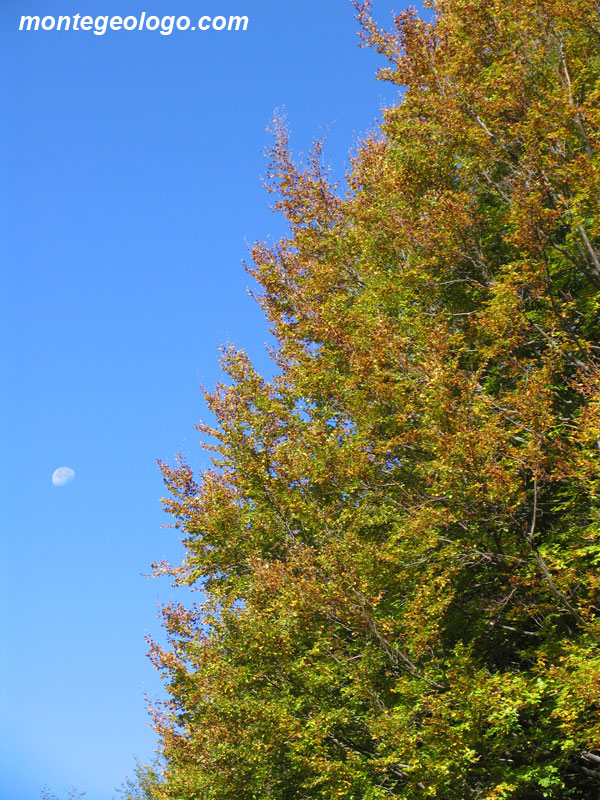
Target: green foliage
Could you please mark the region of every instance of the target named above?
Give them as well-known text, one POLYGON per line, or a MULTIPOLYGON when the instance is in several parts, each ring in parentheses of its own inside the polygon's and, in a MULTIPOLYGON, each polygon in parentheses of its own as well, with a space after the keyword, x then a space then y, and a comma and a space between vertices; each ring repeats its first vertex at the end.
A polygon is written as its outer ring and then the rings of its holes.
POLYGON ((438 1, 431 24, 408 12, 397 16, 393 32, 379 30, 366 3, 356 6, 365 41, 390 59, 381 76, 405 88, 400 104, 386 112, 380 134, 364 142, 352 165, 344 196, 328 180, 318 143, 306 165, 293 163, 283 123, 275 121, 268 185, 290 227, 277 246, 255 245, 251 271, 262 288, 261 303, 276 338, 277 378, 264 381, 243 352, 225 349, 222 363, 229 380, 206 399, 219 424, 199 427, 213 453, 213 467, 197 478, 185 463, 161 467, 170 495, 164 505, 185 537, 186 559, 181 566, 158 565, 179 584, 207 591, 204 604, 163 609, 170 646, 152 645, 152 657, 166 679, 170 701, 154 711, 166 764, 165 780, 151 789, 155 800, 378 800, 389 797, 479 800, 596 799, 600 786, 599 652, 600 462, 599 294, 600 280, 600 20, 593 0, 438 1))
POLYGON ((136 763, 134 778, 126 778, 120 788, 117 789, 118 800, 155 800, 158 796, 158 790, 162 783, 162 765, 160 759, 156 759, 151 763, 144 764, 140 762, 136 763))

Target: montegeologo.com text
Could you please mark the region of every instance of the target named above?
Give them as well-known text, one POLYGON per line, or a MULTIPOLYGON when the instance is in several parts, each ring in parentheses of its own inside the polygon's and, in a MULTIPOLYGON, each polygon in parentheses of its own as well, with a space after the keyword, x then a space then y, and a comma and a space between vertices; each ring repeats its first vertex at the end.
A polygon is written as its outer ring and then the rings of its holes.
POLYGON ((20 16, 19 31, 79 31, 90 32, 99 37, 109 32, 126 31, 146 31, 157 32, 166 37, 175 32, 192 31, 247 31, 249 22, 248 16, 237 15, 221 16, 200 16, 196 21, 187 16, 156 16, 143 13, 124 17, 103 15, 93 17, 80 14, 55 16, 51 15, 45 16, 20 16))

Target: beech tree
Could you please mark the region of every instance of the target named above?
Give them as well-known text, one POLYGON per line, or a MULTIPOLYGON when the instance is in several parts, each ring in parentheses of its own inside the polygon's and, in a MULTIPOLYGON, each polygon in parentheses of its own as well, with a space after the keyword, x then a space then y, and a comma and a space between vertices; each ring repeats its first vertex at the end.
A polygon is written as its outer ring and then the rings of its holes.
POLYGON ((161 464, 169 495, 164 505, 183 535, 187 555, 182 565, 156 565, 179 585, 202 591, 203 602, 163 609, 169 646, 152 645, 151 656, 165 676, 169 701, 153 712, 166 764, 165 781, 154 790, 162 800, 315 800, 597 798, 600 787, 600 578, 600 323, 600 9, 596 0, 438 0, 428 21, 407 10, 387 32, 374 21, 368 2, 355 4, 364 42, 389 59, 379 76, 402 87, 401 101, 386 112, 378 133, 362 141, 343 188, 331 184, 319 142, 304 164, 291 159, 285 125, 276 119, 268 173, 269 187, 290 231, 276 246, 254 246, 250 271, 262 289, 260 301, 275 337, 273 380, 260 376, 244 352, 226 347, 222 355, 226 379, 206 398, 218 424, 199 426, 213 465, 197 477, 186 463, 161 464))

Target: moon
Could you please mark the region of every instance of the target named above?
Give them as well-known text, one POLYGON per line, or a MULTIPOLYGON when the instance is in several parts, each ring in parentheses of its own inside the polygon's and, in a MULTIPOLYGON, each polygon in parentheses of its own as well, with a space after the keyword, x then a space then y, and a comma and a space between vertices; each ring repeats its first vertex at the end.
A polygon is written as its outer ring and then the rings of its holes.
POLYGON ((74 470, 68 467, 60 467, 55 470, 52 475, 52 483, 56 486, 63 486, 71 482, 75 478, 75 474, 74 470))

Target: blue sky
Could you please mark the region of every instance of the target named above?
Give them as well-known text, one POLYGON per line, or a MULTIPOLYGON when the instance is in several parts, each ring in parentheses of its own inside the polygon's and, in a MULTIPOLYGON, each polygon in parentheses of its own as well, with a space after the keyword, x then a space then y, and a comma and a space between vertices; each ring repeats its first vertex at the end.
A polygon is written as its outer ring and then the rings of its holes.
MULTIPOLYGON (((262 153, 270 141, 265 129, 276 108, 285 106, 296 151, 308 149, 313 138, 328 129, 327 158, 341 175, 349 150, 396 95, 392 87, 374 81, 378 55, 359 49, 352 9, 346 0, 238 0, 234 2, 142 0, 3 0, 0 10, 1 94, 4 121, 0 134, 2 278, 0 329, 4 379, 0 397, 2 506, 0 714, 0 800, 36 800, 43 783, 60 795, 72 784, 87 792, 86 800, 108 800, 135 760, 150 758, 156 741, 148 723, 143 694, 160 695, 162 685, 145 656, 147 632, 159 636, 158 605, 172 596, 168 582, 143 578, 153 560, 179 558, 180 546, 159 505, 163 489, 155 461, 183 452, 197 465, 202 465, 194 424, 205 415, 200 385, 212 386, 219 377, 217 346, 230 342, 245 347, 262 370, 270 371, 264 345, 269 335, 259 309, 247 295, 249 280, 241 264, 250 242, 283 232, 259 179, 265 168, 262 153), (158 15, 247 14, 251 23, 246 33, 154 33, 18 32, 20 14, 138 14, 144 10, 158 15), (75 480, 61 488, 51 484, 52 471, 64 465, 76 470, 75 480)), ((386 24, 390 19, 387 2, 379 0, 374 7, 386 24)))

